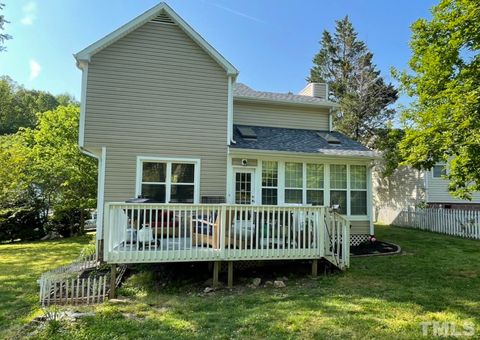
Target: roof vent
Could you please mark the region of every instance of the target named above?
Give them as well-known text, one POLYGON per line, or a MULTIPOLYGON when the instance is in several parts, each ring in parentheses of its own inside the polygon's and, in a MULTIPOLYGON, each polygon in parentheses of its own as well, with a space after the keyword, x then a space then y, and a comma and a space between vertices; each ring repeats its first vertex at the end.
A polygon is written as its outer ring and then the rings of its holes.
POLYGON ((167 14, 163 12, 156 17, 151 20, 151 21, 156 23, 171 24, 175 24, 175 23, 167 14))
POLYGON ((237 127, 237 130, 242 138, 247 139, 257 140, 257 136, 255 132, 252 128, 240 126, 241 127, 237 127))
POLYGON ((327 144, 341 144, 341 142, 338 138, 327 132, 318 132, 317 135, 323 139, 329 143, 327 144))

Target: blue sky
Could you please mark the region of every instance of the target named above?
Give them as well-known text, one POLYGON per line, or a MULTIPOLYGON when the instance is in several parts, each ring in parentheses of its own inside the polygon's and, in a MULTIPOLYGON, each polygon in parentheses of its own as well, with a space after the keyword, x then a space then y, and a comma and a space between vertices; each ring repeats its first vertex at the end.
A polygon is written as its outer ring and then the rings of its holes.
MULTIPOLYGON (((392 66, 401 69, 405 68, 410 54, 408 43, 410 36, 409 26, 418 18, 431 16, 429 10, 438 1, 424 0, 393 1, 381 0, 313 0, 309 1, 259 0, 238 1, 224 0, 169 0, 168 4, 240 71, 239 80, 258 90, 285 92, 297 92, 304 87, 314 55, 319 49, 319 40, 324 29, 332 30, 336 19, 349 15, 361 39, 365 41, 375 56, 374 60, 387 80, 391 81, 390 70, 392 66)), ((7 51, 0 53, 0 75, 8 75, 28 88, 47 90, 55 94, 67 92, 80 99, 81 72, 77 69, 72 55, 145 11, 160 1, 152 0, 3 0, 6 4, 4 15, 11 23, 6 26, 7 32, 14 37, 6 43, 7 51)))

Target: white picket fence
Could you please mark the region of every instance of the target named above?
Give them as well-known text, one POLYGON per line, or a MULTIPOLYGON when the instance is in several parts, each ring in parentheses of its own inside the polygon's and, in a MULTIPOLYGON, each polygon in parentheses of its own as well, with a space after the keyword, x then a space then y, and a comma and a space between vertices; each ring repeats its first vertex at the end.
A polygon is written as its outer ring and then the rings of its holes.
POLYGON ((58 279, 53 277, 40 280, 40 302, 43 307, 55 304, 59 305, 66 304, 76 305, 85 304, 98 303, 102 302, 107 298, 109 291, 106 284, 107 278, 105 275, 88 279, 78 277, 58 279))
POLYGON ((392 223, 394 225, 424 230, 455 236, 480 240, 480 211, 470 210, 444 209, 440 208, 430 208, 426 209, 404 210, 398 215, 392 223))
MULTIPOLYGON (((109 276, 105 273, 101 274, 90 275, 86 278, 80 277, 83 271, 96 268, 97 262, 95 258, 95 253, 92 256, 52 270, 44 273, 38 281, 40 288, 40 302, 43 307, 55 304, 59 305, 68 304, 74 305, 98 303, 105 301, 110 291, 109 282, 107 282, 109 276)), ((117 286, 125 268, 121 268, 120 275, 117 275, 117 286)))

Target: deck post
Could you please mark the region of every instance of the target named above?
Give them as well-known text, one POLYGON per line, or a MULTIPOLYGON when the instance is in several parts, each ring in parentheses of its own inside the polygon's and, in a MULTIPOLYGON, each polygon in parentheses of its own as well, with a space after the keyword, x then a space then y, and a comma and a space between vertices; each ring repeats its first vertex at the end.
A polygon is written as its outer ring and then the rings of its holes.
POLYGON ((220 261, 214 261, 213 272, 213 287, 216 288, 219 286, 219 277, 220 261))
POLYGON ((233 288, 233 261, 228 261, 228 281, 227 285, 229 289, 233 288))
POLYGON ((109 298, 112 299, 116 297, 116 264, 112 264, 111 267, 110 286, 109 298))
POLYGON ((315 259, 312 262, 312 276, 315 277, 317 276, 318 270, 318 261, 319 260, 315 259))

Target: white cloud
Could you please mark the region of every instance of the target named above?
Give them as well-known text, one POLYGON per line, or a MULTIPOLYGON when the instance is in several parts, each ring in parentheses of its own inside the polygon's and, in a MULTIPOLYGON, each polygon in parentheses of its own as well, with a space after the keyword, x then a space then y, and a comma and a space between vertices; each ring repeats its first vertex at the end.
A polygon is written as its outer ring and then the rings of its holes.
POLYGON ((30 68, 30 74, 29 79, 32 80, 33 80, 39 76, 41 70, 41 66, 40 65, 35 59, 31 59, 29 62, 30 68))
POLYGON ((32 1, 31 1, 22 7, 23 16, 20 22, 25 25, 32 25, 36 17, 37 10, 37 6, 36 2, 32 1))

